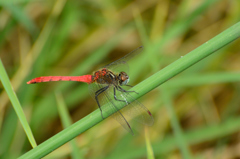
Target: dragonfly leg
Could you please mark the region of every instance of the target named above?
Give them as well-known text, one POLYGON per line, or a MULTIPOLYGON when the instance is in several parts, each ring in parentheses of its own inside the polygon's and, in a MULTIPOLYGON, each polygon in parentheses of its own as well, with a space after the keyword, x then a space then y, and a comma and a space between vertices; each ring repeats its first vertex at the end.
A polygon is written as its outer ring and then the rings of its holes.
POLYGON ((107 87, 104 87, 100 89, 96 92, 95 93, 95 99, 101 112, 101 115, 104 120, 104 118, 102 112, 102 110, 98 99, 98 95, 99 95, 108 89, 109 86, 105 86, 107 87))
POLYGON ((118 101, 124 102, 128 103, 127 102, 123 100, 117 99, 116 94, 116 89, 118 88, 114 87, 114 99, 118 101))
POLYGON ((137 94, 139 94, 135 91, 127 91, 122 88, 119 86, 117 86, 117 90, 123 92, 133 92, 137 94))

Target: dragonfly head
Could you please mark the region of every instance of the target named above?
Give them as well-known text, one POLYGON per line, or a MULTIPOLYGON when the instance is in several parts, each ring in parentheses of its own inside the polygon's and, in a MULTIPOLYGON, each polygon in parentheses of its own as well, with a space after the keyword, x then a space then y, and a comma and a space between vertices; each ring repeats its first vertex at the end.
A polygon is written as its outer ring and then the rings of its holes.
POLYGON ((130 79, 128 75, 124 72, 120 72, 118 77, 119 81, 119 84, 122 85, 126 85, 129 81, 130 79))

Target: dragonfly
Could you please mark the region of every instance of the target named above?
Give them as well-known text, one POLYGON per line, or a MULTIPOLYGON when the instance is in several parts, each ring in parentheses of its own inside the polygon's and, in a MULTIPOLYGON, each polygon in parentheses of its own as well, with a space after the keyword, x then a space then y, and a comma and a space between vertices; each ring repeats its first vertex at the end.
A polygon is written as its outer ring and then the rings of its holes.
POLYGON ((154 121, 153 117, 150 111, 141 103, 132 96, 133 93, 139 94, 137 92, 128 90, 125 88, 130 88, 134 86, 128 85, 130 78, 128 75, 129 69, 128 61, 142 52, 144 46, 141 46, 119 59, 103 67, 96 71, 92 75, 72 76, 44 76, 35 78, 27 82, 27 84, 33 84, 42 82, 61 81, 72 81, 83 82, 89 84, 89 91, 90 95, 94 98, 98 106, 101 113, 101 116, 104 120, 106 117, 104 116, 111 116, 115 119, 129 132, 134 135, 132 128, 129 123, 129 120, 132 119, 144 125, 151 126, 153 125, 154 121), (122 110, 118 105, 122 105, 120 104, 125 105, 122 110))

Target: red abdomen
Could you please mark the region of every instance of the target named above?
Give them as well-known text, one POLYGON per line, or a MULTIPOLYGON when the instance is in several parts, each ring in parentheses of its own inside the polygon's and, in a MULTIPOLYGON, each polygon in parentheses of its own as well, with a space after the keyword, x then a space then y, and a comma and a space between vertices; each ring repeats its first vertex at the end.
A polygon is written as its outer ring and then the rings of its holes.
POLYGON ((58 81, 71 81, 84 82, 89 84, 92 83, 93 80, 92 79, 93 76, 91 75, 85 75, 83 76, 48 76, 38 77, 31 80, 27 82, 27 84, 31 84, 43 82, 58 81))

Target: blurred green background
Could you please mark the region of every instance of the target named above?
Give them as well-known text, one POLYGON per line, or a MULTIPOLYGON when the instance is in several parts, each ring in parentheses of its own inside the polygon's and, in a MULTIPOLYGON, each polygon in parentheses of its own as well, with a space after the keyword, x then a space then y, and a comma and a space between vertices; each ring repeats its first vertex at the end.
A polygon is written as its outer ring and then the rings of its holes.
MULTIPOLYGON (((45 0, 18 0, 0 2, 0 57, 11 81, 12 86, 16 92, 37 143, 41 143, 63 130, 58 110, 58 99, 68 107, 72 122, 76 122, 97 108, 95 101, 89 96, 87 84, 74 82, 53 82, 30 85, 25 84, 31 79, 39 76, 70 75, 78 75, 91 74, 94 70, 119 58, 140 46, 145 46, 144 52, 130 63, 130 84, 135 85, 186 54, 234 24, 240 20, 240 1, 232 0, 138 0, 132 1, 124 0, 118 1, 104 0, 100 1, 86 0, 53 0, 49 1, 45 0), (57 99, 54 92, 58 93, 57 99)), ((239 148, 240 144, 240 83, 240 41, 237 40, 218 51, 139 99, 152 113, 155 121, 152 127, 147 128, 147 136, 143 134, 132 136, 113 120, 109 118, 75 138, 73 146, 67 143, 43 158, 146 158, 150 158, 151 150, 155 158, 177 159, 182 158, 218 158, 231 159, 240 158, 239 148), (73 147, 78 154, 72 155, 73 147)), ((20 156, 31 149, 30 145, 16 115, 7 95, 1 85, 0 90, 0 158, 15 158, 20 156)))

